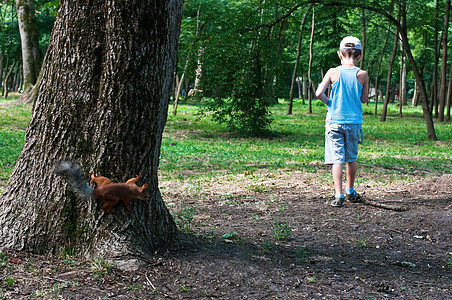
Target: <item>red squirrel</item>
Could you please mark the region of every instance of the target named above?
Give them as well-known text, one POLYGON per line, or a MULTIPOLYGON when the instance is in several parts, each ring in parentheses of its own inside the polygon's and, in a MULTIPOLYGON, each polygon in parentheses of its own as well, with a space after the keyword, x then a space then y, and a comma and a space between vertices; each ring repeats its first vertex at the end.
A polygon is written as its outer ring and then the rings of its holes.
POLYGON ((66 177, 76 196, 83 198, 93 198, 102 202, 102 210, 108 214, 115 212, 114 208, 121 199, 128 211, 132 211, 130 204, 131 200, 136 198, 141 199, 146 199, 143 192, 148 188, 148 184, 144 184, 140 187, 137 186, 136 182, 141 179, 141 174, 128 180, 124 183, 112 183, 110 179, 102 176, 95 177, 92 170, 89 174, 91 179, 96 185, 96 189, 92 188, 85 179, 80 164, 70 159, 63 159, 58 162, 53 171, 58 175, 66 177))

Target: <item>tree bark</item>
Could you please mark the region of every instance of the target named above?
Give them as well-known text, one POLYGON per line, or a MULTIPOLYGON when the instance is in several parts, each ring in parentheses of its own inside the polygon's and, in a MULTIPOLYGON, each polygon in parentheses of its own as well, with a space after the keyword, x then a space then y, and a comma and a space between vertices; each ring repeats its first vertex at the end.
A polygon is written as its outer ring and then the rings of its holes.
POLYGON ((414 91, 414 95, 412 101, 412 106, 417 106, 418 104, 418 95, 417 84, 415 81, 414 91))
POLYGON ((12 175, 0 200, 0 247, 12 248, 44 254, 57 254, 69 244, 82 257, 102 256, 112 260, 126 258, 132 255, 147 255, 171 243, 177 235, 175 223, 163 202, 158 186, 157 174, 162 134, 166 119, 175 65, 183 0, 137 1, 82 1, 61 1, 36 97, 32 118, 26 134, 24 146, 12 175), (141 172, 148 187, 149 200, 134 200, 131 204, 133 212, 126 211, 123 205, 118 205, 114 214, 106 215, 101 211, 99 203, 92 199, 76 199, 64 178, 52 174, 55 162, 64 157, 69 157, 80 161, 86 174, 91 169, 97 174, 122 182, 141 172))
MULTIPOLYGON (((361 39, 362 44, 362 48, 361 52, 362 56, 360 63, 360 68, 363 69, 364 67, 365 58, 366 42, 367 37, 366 36, 367 29, 366 22, 365 13, 365 9, 362 9, 361 22, 362 20, 362 41, 361 39)), ((366 102, 366 105, 368 105, 368 99, 366 102)))
MULTIPOLYGON (((3 85, 3 89, 2 96, 6 98, 8 97, 9 89, 9 84, 10 78, 16 64, 18 63, 19 59, 20 48, 18 48, 13 62, 9 70, 4 79, 3 85)), ((8 64, 8 59, 6 64, 7 66, 8 64)))
POLYGON ((374 116, 377 117, 378 101, 378 97, 379 79, 381 66, 384 55, 385 49, 389 38, 390 32, 391 31, 388 31, 385 41, 383 45, 378 64, 375 79, 375 101, 374 116))
POLYGON ((446 103, 447 101, 446 108, 446 115, 445 119, 446 121, 450 121, 451 100, 452 96, 452 62, 451 62, 449 74, 448 90, 447 94, 446 103))
POLYGON ((446 5, 444 18, 444 22, 442 38, 442 54, 441 77, 441 84, 439 96, 439 104, 438 121, 444 121, 444 113, 446 101, 446 79, 447 57, 447 45, 448 35, 449 19, 449 15, 451 0, 447 0, 446 5))
POLYGON ((4 64, 4 60, 5 56, 3 50, 2 51, 0 55, 0 82, 3 82, 3 78, 4 64))
POLYGON ((438 115, 437 105, 438 101, 438 69, 439 55, 438 36, 438 32, 439 30, 438 25, 439 15, 438 17, 439 9, 439 0, 436 0, 435 20, 434 25, 434 56, 435 54, 434 61, 432 83, 431 99, 430 104, 430 111, 431 115, 433 113, 433 109, 436 108, 435 111, 435 117, 439 116, 438 115))
POLYGON ((16 8, 17 12, 20 36, 21 36, 22 57, 23 63, 23 76, 24 80, 23 85, 23 92, 26 93, 30 92, 33 87, 36 83, 41 67, 41 55, 39 47, 39 40, 33 0, 16 0, 16 8))
MULTIPOLYGON (((394 36, 394 44, 393 49, 388 65, 387 81, 386 86, 386 90, 385 97, 382 110, 382 114, 380 118, 381 123, 382 122, 386 121, 387 113, 387 109, 389 102, 391 87, 392 68, 397 53, 398 43, 399 30, 397 26, 396 31, 396 32, 394 36)), ((398 21, 400 18, 400 7, 398 10, 398 21)))
POLYGON ((194 96, 201 97, 202 95, 202 90, 199 89, 199 85, 202 74, 202 68, 203 66, 201 60, 202 52, 203 54, 204 50, 201 46, 198 51, 197 67, 195 72, 195 76, 193 89, 192 89, 189 91, 188 96, 194 96))
POLYGON ((402 42, 404 46, 405 52, 410 63, 414 76, 419 88, 419 95, 423 111, 423 114, 427 129, 428 139, 436 142, 437 138, 431 113, 430 112, 427 97, 427 93, 424 80, 421 74, 414 58, 412 54, 410 46, 408 40, 406 24, 406 10, 403 10, 402 18, 405 20, 402 23, 402 27, 400 31, 402 35, 402 42))
POLYGON ((313 84, 311 76, 312 69, 313 51, 313 41, 314 37, 315 21, 315 7, 313 7, 312 10, 312 24, 311 28, 310 49, 310 54, 308 70, 308 81, 309 79, 308 93, 309 97, 308 102, 308 113, 311 114, 312 112, 313 84))
POLYGON ((403 45, 399 45, 401 46, 400 65, 400 80, 399 101, 399 114, 402 119, 403 115, 403 106, 406 105, 406 73, 407 75, 406 66, 406 57, 404 52, 403 45))
MULTIPOLYGON (((179 100, 179 96, 181 91, 182 84, 184 83, 185 79, 185 71, 184 71, 181 76, 180 80, 176 80, 176 90, 174 96, 173 108, 172 115, 176 117, 178 104, 179 100)), ((177 74, 176 77, 177 79, 177 74)))

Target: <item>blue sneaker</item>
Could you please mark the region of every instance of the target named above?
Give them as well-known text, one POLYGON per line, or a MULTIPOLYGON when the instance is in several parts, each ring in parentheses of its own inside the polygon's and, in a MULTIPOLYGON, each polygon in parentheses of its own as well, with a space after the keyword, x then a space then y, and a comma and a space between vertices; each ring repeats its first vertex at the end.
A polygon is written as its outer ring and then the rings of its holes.
POLYGON ((361 195, 355 192, 351 193, 353 194, 346 194, 345 198, 348 202, 353 203, 357 203, 362 202, 362 200, 361 195))
POLYGON ((343 205, 344 199, 345 201, 344 197, 338 197, 334 196, 333 195, 334 199, 330 204, 331 206, 336 207, 342 207, 343 205))

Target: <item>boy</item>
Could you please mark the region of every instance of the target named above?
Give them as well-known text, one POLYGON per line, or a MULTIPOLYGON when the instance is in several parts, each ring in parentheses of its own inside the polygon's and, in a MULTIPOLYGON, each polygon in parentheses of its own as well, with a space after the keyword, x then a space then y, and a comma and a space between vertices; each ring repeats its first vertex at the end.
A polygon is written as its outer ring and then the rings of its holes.
POLYGON ((331 164, 333 178, 335 189, 335 196, 330 205, 337 207, 342 207, 344 200, 351 202, 360 202, 360 195, 354 191, 354 183, 356 174, 357 166, 358 143, 361 135, 362 115, 362 103, 366 102, 368 98, 368 73, 356 66, 361 57, 361 44, 358 38, 347 36, 341 41, 338 55, 341 61, 341 66, 328 70, 316 91, 316 96, 328 106, 328 112, 326 117, 325 146, 325 164, 331 164), (343 175, 342 166, 346 162, 347 170, 347 183, 344 197, 342 186, 342 179, 343 175), (325 94, 325 90, 331 84, 331 98, 329 99, 325 94))

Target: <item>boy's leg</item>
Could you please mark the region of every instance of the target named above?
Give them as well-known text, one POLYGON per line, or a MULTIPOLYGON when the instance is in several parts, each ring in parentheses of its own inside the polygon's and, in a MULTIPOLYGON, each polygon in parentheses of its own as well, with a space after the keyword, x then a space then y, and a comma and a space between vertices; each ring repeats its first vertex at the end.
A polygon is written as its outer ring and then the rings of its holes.
POLYGON ((347 179, 346 192, 345 199, 349 202, 355 203, 363 201, 362 200, 361 195, 360 195, 354 191, 354 184, 356 176, 357 167, 357 163, 358 162, 354 161, 352 162, 348 162, 347 165, 347 179))
POLYGON ((332 167, 332 172, 335 189, 335 193, 336 195, 340 195, 343 194, 342 186, 343 172, 343 165, 338 163, 334 163, 332 167))
POLYGON ((342 170, 345 159, 345 148, 344 133, 340 125, 326 123, 325 142, 325 164, 332 164, 332 172, 333 180, 335 188, 335 194, 334 199, 331 203, 331 205, 337 207, 341 207, 345 199, 343 193, 342 186, 343 170, 342 170))
POLYGON ((357 161, 352 161, 354 162, 347 162, 347 185, 346 187, 350 189, 354 187, 355 178, 356 178, 357 165, 357 161))

